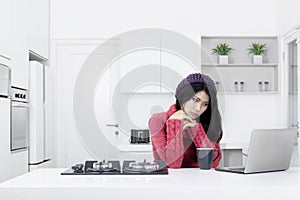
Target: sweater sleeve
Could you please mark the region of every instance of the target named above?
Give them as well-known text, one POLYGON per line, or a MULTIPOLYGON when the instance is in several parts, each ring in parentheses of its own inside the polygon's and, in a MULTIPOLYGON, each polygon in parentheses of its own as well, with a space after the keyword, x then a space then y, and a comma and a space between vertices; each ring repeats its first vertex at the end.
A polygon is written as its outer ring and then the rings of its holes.
POLYGON ((167 120, 162 116, 158 114, 154 114, 149 121, 149 127, 151 135, 152 144, 154 157, 156 159, 160 159, 166 161, 167 166, 173 168, 179 168, 181 167, 184 155, 184 147, 182 137, 182 124, 181 120, 173 119, 167 120))
POLYGON ((222 157, 220 146, 221 145, 217 142, 211 142, 207 136, 207 135, 202 125, 200 124, 198 124, 198 125, 191 128, 190 127, 188 133, 189 133, 197 149, 202 147, 205 148, 212 148, 215 150, 216 150, 214 154, 214 161, 212 165, 212 168, 214 168, 218 166, 220 161, 222 157))

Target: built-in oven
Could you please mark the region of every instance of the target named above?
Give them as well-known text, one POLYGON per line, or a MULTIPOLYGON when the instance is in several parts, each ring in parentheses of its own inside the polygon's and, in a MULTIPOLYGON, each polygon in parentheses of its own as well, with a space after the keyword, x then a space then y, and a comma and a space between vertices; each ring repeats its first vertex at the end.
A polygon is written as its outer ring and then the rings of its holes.
POLYGON ((10 98, 11 80, 11 73, 9 65, 9 60, 6 58, 0 55, 0 98, 10 98))
POLYGON ((11 101, 12 99, 11 108, 11 151, 26 149, 28 148, 29 123, 29 106, 28 95, 28 91, 25 89, 15 87, 11 87, 11 101))

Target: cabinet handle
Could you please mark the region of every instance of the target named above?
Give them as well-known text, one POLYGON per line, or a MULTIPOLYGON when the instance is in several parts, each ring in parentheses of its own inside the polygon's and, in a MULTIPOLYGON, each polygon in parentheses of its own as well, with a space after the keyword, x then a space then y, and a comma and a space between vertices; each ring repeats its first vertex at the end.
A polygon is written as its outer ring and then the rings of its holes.
POLYGON ((106 124, 106 126, 113 127, 118 127, 118 124, 106 124))

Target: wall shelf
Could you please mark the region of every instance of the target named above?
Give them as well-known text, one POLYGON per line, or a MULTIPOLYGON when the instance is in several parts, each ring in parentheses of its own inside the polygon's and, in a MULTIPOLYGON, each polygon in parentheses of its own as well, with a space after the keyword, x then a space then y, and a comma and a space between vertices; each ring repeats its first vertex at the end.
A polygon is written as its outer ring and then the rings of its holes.
POLYGON ((277 91, 261 92, 258 92, 259 91, 255 92, 218 92, 218 94, 223 95, 246 95, 244 94, 249 95, 259 95, 263 94, 264 95, 274 94, 278 94, 281 92, 277 91))
POLYGON ((246 63, 233 63, 225 64, 209 63, 202 63, 202 67, 209 67, 213 66, 220 67, 234 66, 239 67, 245 66, 258 67, 277 67, 278 64, 276 63, 264 63, 260 64, 246 63))
POLYGON ((253 36, 243 37, 228 37, 224 36, 216 37, 217 36, 210 37, 206 36, 201 38, 201 45, 202 49, 201 54, 201 71, 205 74, 209 75, 212 79, 219 83, 217 86, 219 92, 226 94, 274 94, 279 92, 278 58, 278 37, 257 37, 253 36), (254 64, 251 55, 249 57, 247 50, 252 43, 266 43, 268 51, 266 56, 263 56, 263 64, 254 64), (218 64, 217 56, 211 53, 212 49, 219 43, 227 43, 230 47, 234 49, 229 55, 229 64, 218 64), (233 84, 236 82, 244 82, 243 87, 243 92, 237 92, 237 85, 233 84), (267 81, 269 85, 263 86, 258 82, 264 82, 267 81), (260 92, 263 87, 268 87, 266 92, 260 92))

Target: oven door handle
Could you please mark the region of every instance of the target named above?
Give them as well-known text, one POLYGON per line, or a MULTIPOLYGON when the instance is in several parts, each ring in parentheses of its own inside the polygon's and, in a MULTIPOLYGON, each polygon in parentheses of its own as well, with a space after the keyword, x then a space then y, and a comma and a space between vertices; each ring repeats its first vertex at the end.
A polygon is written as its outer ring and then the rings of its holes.
POLYGON ((12 107, 20 107, 29 108, 30 106, 30 105, 26 103, 16 102, 12 102, 12 107))

